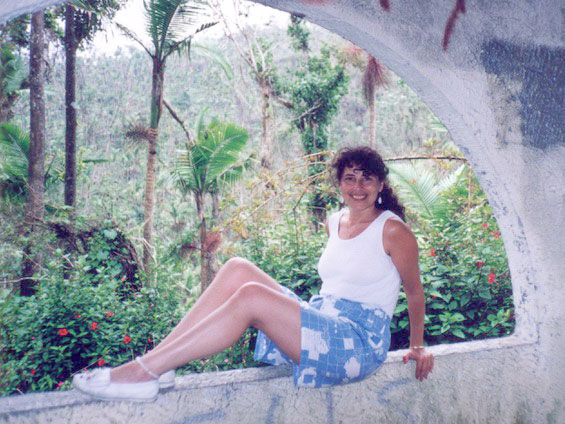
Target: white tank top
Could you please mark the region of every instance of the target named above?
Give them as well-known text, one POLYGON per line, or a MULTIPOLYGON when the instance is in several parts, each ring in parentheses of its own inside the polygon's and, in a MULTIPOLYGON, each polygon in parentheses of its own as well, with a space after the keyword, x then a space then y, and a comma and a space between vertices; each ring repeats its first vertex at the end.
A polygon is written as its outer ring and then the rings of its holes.
POLYGON ((383 244, 383 230, 385 222, 389 219, 403 220, 389 210, 383 211, 363 232, 351 239, 340 239, 338 234, 339 222, 345 209, 331 215, 328 221, 329 239, 325 249, 320 258, 318 265, 318 271, 322 280, 320 295, 329 295, 354 301, 379 306, 392 318, 396 305, 401 281, 400 276, 390 256, 385 252, 383 244))

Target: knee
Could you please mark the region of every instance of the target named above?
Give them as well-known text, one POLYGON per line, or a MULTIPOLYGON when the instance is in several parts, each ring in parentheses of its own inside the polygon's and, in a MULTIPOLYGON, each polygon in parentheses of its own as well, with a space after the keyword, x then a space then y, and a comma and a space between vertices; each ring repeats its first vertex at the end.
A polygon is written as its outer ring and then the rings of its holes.
POLYGON ((271 295, 271 290, 260 283, 254 282, 249 282, 244 284, 236 291, 232 297, 232 301, 233 301, 252 318, 257 316, 257 313, 259 309, 263 308, 266 303, 267 298, 271 295))
POLYGON ((247 302, 252 302, 258 300, 266 295, 269 290, 263 284, 256 282, 249 282, 242 284, 240 288, 235 292, 234 296, 247 302))
POLYGON ((239 257, 233 257, 226 262, 224 266, 228 268, 232 272, 244 271, 248 271, 252 269, 252 264, 249 260, 239 257))

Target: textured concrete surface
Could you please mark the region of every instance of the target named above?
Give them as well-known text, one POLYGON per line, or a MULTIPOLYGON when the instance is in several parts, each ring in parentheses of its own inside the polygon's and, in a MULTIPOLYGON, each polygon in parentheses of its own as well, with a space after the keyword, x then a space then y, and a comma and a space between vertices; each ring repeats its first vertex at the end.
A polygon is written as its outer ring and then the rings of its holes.
MULTIPOLYGON (((447 53, 441 49, 444 28, 456 0, 431 0, 427 2, 391 1, 390 12, 383 11, 378 0, 345 0, 319 1, 262 0, 262 4, 297 13, 359 45, 400 75, 442 120, 472 166, 493 207, 508 254, 516 306, 517 330, 511 338, 435 347, 436 367, 432 379, 422 385, 411 378, 411 368, 400 363, 398 353, 393 354, 380 372, 365 382, 326 390, 295 389, 282 369, 267 369, 186 377, 178 388, 162 395, 153 405, 105 404, 105 408, 72 392, 35 395, 0 400, 0 410, 10 411, 0 417, 9 422, 154 422, 295 422, 488 423, 565 423, 565 370, 564 289, 565 213, 565 5, 557 0, 491 2, 466 0, 466 13, 457 19, 447 53)), ((55 0, 22 0, 8 4, 0 2, 0 20, 14 15, 14 11, 31 10, 35 5, 60 2, 55 0)))

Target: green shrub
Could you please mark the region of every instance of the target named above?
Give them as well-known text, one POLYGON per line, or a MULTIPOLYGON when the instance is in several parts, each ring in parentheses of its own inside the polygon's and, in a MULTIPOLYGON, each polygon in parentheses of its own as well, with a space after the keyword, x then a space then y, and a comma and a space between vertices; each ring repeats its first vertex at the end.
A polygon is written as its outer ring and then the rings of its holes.
POLYGON ((164 282, 153 288, 143 288, 126 299, 121 299, 120 290, 123 276, 115 273, 111 267, 98 268, 97 285, 84 278, 92 266, 85 255, 78 258, 74 270, 63 270, 64 259, 63 250, 58 250, 60 257, 47 264, 36 295, 26 298, 4 293, 0 307, 0 343, 2 347, 0 372, 2 376, 1 394, 52 389, 58 388, 75 373, 90 367, 119 365, 152 348, 178 321, 182 314, 178 297, 164 282))
MULTIPOLYGON (((512 333, 515 325, 511 283, 506 254, 499 230, 483 192, 476 189, 469 192, 466 178, 461 180, 446 194, 450 203, 450 212, 447 219, 424 219, 420 217, 413 225, 420 249, 420 272, 426 296, 426 315, 425 340, 429 345, 504 336, 512 333)), ((409 324, 406 296, 401 292, 391 327, 392 337, 391 349, 408 347, 409 324)))

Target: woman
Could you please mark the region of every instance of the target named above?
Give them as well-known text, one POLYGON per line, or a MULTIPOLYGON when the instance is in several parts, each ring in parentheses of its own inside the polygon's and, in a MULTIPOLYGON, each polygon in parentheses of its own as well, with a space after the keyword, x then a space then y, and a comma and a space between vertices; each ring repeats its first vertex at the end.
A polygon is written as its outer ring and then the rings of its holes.
POLYGON ((433 369, 433 356, 423 348, 425 301, 419 275, 417 243, 409 228, 402 222, 403 210, 386 181, 388 171, 381 157, 372 149, 365 147, 342 149, 333 164, 340 190, 347 208, 331 216, 325 226, 330 239, 319 261, 319 272, 323 282, 319 296, 315 296, 307 303, 279 284, 257 267, 244 259, 236 258, 230 260, 220 269, 212 283, 184 318, 162 342, 142 357, 114 369, 102 369, 74 376, 73 386, 82 392, 104 399, 147 401, 155 399, 159 389, 159 382, 174 375, 171 370, 192 361, 221 351, 235 343, 248 327, 260 329, 255 354, 256 359, 275 364, 292 362, 294 371, 294 381, 297 386, 321 387, 361 380, 374 372, 384 361, 390 342, 389 324, 396 304, 401 280, 407 297, 410 321, 410 348, 403 361, 416 360, 416 378, 423 381, 433 369))

